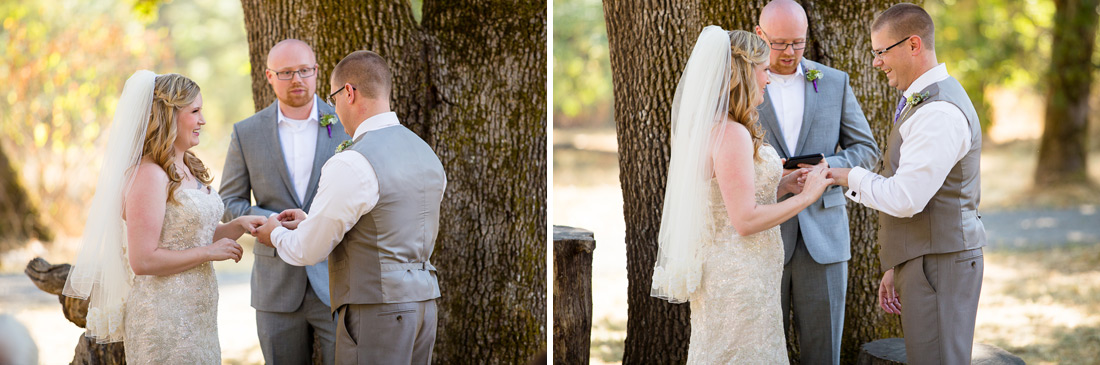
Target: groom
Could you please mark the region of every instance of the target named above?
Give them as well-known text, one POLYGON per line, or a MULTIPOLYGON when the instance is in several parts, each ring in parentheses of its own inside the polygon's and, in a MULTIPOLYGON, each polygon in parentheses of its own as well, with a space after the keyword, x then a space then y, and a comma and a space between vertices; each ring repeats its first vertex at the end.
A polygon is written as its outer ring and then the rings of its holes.
MULTIPOLYGON (((767 140, 783 158, 807 154, 823 154, 829 166, 869 168, 878 162, 879 152, 866 119, 848 81, 848 74, 803 58, 808 24, 806 13, 798 3, 788 0, 776 0, 767 4, 761 12, 755 32, 770 44, 770 71, 764 102, 759 106, 760 118, 767 140)), ((836 187, 824 192, 820 200, 781 225, 785 253, 781 292, 781 303, 785 329, 790 327, 788 313, 793 312, 794 330, 798 337, 802 364, 839 364, 847 282, 847 262, 851 257, 847 214, 842 191, 836 187)))
POLYGON ((352 143, 325 164, 316 197, 308 217, 300 210, 289 210, 271 219, 255 233, 260 242, 273 245, 283 260, 294 265, 309 265, 329 258, 333 310, 339 313, 336 349, 337 362, 341 364, 430 364, 436 334, 437 316, 436 298, 441 297, 435 268, 430 262, 439 226, 440 205, 446 185, 446 176, 439 159, 426 143, 401 124, 389 105, 393 77, 385 59, 371 51, 355 51, 341 60, 332 72, 330 98, 345 129, 354 135, 352 143), (293 230, 283 228, 280 219, 293 230))
POLYGON ((881 13, 871 25, 871 42, 874 66, 885 72, 889 85, 903 92, 888 139, 882 176, 860 168, 830 170, 837 184, 849 186, 848 198, 879 211, 880 261, 885 272, 879 290, 879 304, 888 313, 901 314, 908 362, 912 364, 964 364, 970 362, 976 315, 984 268, 982 248, 986 243, 985 231, 977 210, 980 198, 979 166, 982 137, 978 118, 970 99, 958 81, 949 75, 944 64, 938 63, 934 47, 934 25, 928 13, 918 6, 904 3, 895 5, 881 13))
MULTIPOLYGON (((334 149, 349 137, 338 125, 322 126, 323 116, 335 114, 333 108, 316 97, 317 63, 310 45, 295 39, 288 39, 277 43, 268 53, 265 75, 277 98, 271 105, 252 116, 235 124, 227 154, 220 193, 226 207, 223 219, 227 221, 242 215, 273 215, 286 209, 296 208, 308 210, 316 194, 321 167, 334 153, 334 149)), ((314 332, 320 338, 322 357, 326 365, 334 362, 335 324, 329 306, 328 268, 326 262, 304 267, 288 265, 278 258, 274 248, 256 244, 251 286, 251 304, 256 310, 257 330, 262 352, 266 363, 310 364, 314 332)))

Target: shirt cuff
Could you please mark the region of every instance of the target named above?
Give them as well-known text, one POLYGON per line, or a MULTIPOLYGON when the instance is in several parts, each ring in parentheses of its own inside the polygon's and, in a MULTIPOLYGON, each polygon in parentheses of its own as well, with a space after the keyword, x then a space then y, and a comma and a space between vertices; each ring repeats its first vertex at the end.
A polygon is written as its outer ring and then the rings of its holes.
POLYGON ((281 245, 279 244, 281 236, 285 233, 291 231, 280 225, 271 231, 270 238, 272 245, 279 249, 281 245))
POLYGON ((856 166, 850 170, 847 178, 849 190, 844 195, 849 199, 857 203, 861 202, 862 193, 861 186, 865 177, 869 176, 870 171, 858 166, 856 166))

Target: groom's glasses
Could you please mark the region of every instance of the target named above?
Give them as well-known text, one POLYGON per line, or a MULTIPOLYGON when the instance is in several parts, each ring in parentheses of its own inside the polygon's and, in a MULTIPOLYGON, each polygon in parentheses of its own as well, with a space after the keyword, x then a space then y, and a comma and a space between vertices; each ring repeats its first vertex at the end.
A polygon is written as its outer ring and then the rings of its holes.
POLYGON ((806 41, 802 41, 786 43, 778 42, 770 42, 770 37, 761 28, 761 32, 769 39, 769 44, 771 49, 778 51, 785 51, 789 45, 793 50, 802 50, 806 48, 806 41))
POLYGON ((271 69, 267 69, 275 73, 279 80, 291 80, 296 72, 303 79, 314 76, 318 67, 314 66, 314 67, 304 68, 298 70, 282 71, 276 71, 271 69))
MULTIPOLYGON (((345 87, 341 87, 341 88, 332 93, 328 96, 328 100, 330 105, 335 106, 335 101, 334 97, 339 93, 347 89, 345 87)), ((356 86, 352 86, 351 88, 352 90, 356 90, 356 86)))
POLYGON ((880 51, 872 50, 874 49, 870 50, 874 60, 882 56, 881 55, 885 53, 891 49, 895 47, 912 38, 912 36, 909 36, 888 47, 880 51))

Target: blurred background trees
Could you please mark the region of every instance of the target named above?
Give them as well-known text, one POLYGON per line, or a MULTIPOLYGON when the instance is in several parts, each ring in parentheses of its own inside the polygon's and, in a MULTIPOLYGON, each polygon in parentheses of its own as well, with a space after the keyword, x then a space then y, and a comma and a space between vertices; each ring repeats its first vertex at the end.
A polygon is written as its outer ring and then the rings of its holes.
MULTIPOLYGON (((126 80, 136 69, 148 69, 158 73, 181 73, 195 80, 202 89, 207 126, 197 153, 216 172, 220 171, 228 138, 228 125, 251 113, 248 72, 249 67, 239 4, 207 0, 165 2, 156 8, 139 3, 102 0, 42 2, 30 0, 13 0, 0 3, 0 44, 0 58, 6 60, 0 69, 0 151, 11 163, 13 179, 3 176, 5 192, 14 191, 11 182, 21 182, 25 190, 27 204, 0 204, 0 211, 7 210, 37 219, 39 224, 62 237, 79 235, 87 213, 85 205, 93 195, 101 156, 117 99, 126 80)), ((26 237, 2 229, 0 239, 26 237)), ((29 235, 46 241, 51 236, 29 235)))

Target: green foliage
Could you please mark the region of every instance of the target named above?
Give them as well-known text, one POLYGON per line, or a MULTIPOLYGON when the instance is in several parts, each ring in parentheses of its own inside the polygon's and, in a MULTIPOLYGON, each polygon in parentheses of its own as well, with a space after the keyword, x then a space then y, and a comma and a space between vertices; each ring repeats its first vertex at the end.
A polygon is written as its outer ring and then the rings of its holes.
POLYGON ((554 0, 553 65, 554 69, 553 112, 555 117, 601 119, 587 122, 584 124, 614 125, 610 115, 612 100, 611 78, 608 43, 601 2, 597 0, 554 0), (601 115, 600 110, 608 111, 601 115))
POLYGON ((206 120, 203 142, 196 150, 207 165, 219 170, 228 140, 228 125, 251 113, 251 82, 249 77, 247 46, 239 3, 212 0, 156 1, 65 0, 54 2, 14 0, 0 2, 1 40, 0 57, 6 61, 0 68, 0 111, 0 145, 22 173, 20 177, 39 206, 45 223, 69 234, 78 234, 87 215, 86 204, 93 194, 103 149, 119 95, 126 79, 136 70, 148 69, 158 73, 181 73, 194 79, 202 89, 206 120), (150 18, 142 13, 150 11, 157 16, 150 18))
POLYGON ((990 101, 985 96, 986 89, 991 86, 998 85, 1014 88, 1042 89, 1044 85, 1044 73, 1050 61, 1050 42, 1054 5, 1051 1, 1035 0, 1022 1, 1004 0, 941 0, 925 2, 925 6, 936 22, 936 49, 939 61, 947 63, 949 71, 962 83, 978 112, 983 128, 986 133, 993 122, 990 109, 990 101))

